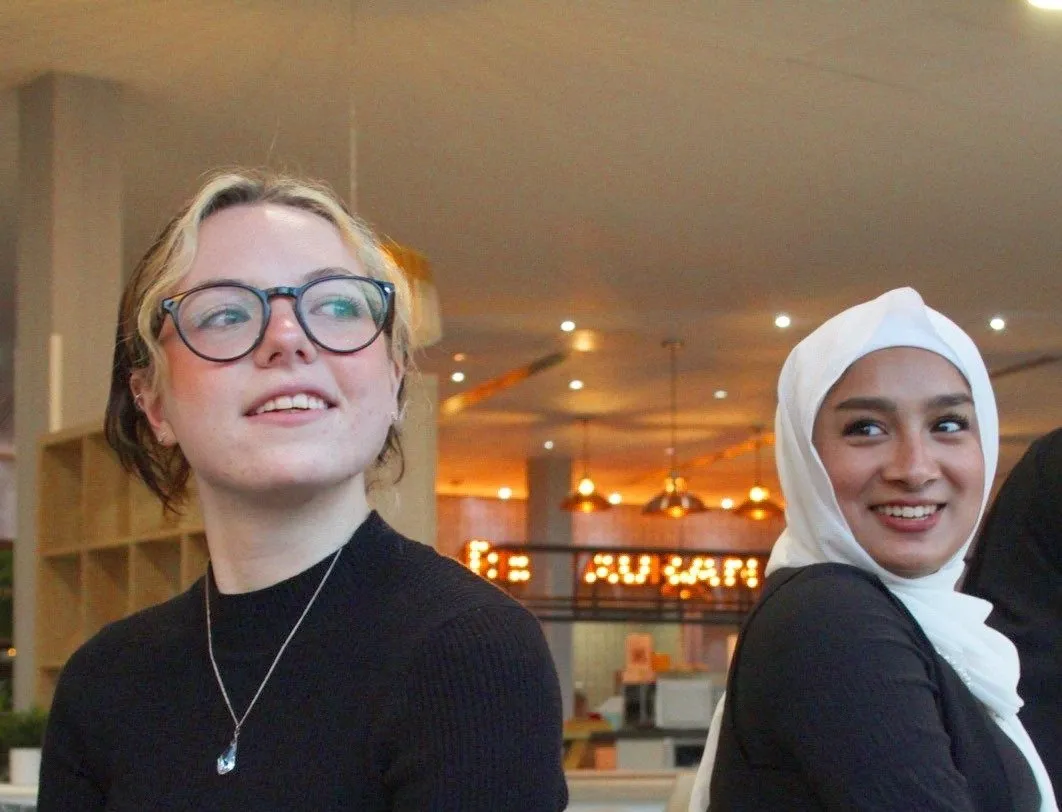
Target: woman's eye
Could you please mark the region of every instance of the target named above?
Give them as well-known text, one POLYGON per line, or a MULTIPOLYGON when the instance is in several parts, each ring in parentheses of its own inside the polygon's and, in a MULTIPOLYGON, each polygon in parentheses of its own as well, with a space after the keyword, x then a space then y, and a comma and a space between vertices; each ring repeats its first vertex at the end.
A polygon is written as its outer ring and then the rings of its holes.
POLYGON ((946 433, 956 433, 970 429, 970 421, 967 417, 959 415, 949 415, 938 420, 935 424, 936 430, 946 433))
POLYGON ((360 302, 351 299, 338 297, 324 300, 314 305, 312 314, 340 320, 350 320, 359 318, 362 311, 360 302))
POLYGON ((846 425, 843 431, 843 436, 854 437, 876 437, 885 434, 883 427, 879 423, 869 420, 858 420, 846 425))
POLYGON ((218 308, 199 315, 195 319, 195 329, 206 330, 225 328, 243 324, 250 320, 249 314, 241 308, 226 307, 228 308, 218 308))

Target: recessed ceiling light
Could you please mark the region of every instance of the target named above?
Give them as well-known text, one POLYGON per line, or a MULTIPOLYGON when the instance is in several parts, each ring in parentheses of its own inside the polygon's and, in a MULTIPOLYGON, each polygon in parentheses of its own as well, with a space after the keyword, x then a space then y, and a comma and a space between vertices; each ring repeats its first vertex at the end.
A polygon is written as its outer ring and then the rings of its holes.
POLYGON ((720 389, 715 391, 713 395, 715 399, 723 399, 727 398, 728 394, 727 390, 720 389))
POLYGON ((453 361, 459 363, 464 362, 467 358, 466 353, 462 352, 456 352, 452 357, 453 361))
POLYGON ((580 390, 584 388, 584 382, 578 379, 574 379, 569 382, 569 388, 573 390, 580 390))
POLYGON ((565 332, 571 332, 575 330, 576 325, 574 321, 569 320, 565 320, 560 324, 560 329, 565 332))
POLYGON ((552 450, 554 447, 554 441, 550 440, 548 440, 544 442, 543 447, 547 450, 552 450))
POLYGON ((791 325, 792 321, 790 316, 784 313, 776 315, 774 322, 775 326, 781 329, 787 328, 791 325))
POLYGON ((503 500, 507 500, 511 498, 512 494, 512 489, 508 487, 500 487, 497 493, 499 499, 503 500))
POLYGON ((1000 316, 995 316, 990 320, 989 325, 992 330, 997 331, 1001 331, 1005 329, 1006 325, 1006 321, 1000 316))
POLYGON ((732 498, 727 497, 721 500, 721 507, 725 510, 730 510, 734 508, 735 503, 732 498))
POLYGON ((460 371, 456 371, 451 374, 450 378, 452 382, 459 383, 463 382, 465 379, 465 374, 460 371))
POLYGON ((622 503, 622 496, 619 492, 615 492, 610 494, 608 498, 608 502, 613 505, 617 505, 622 503))

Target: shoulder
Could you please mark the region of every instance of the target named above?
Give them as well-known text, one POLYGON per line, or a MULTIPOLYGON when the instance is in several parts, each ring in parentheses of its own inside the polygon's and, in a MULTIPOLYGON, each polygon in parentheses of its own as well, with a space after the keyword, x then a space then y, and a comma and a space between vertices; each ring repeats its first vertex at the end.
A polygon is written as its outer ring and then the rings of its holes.
POLYGON ((180 657, 187 651, 188 638, 193 630, 197 604, 194 596, 201 593, 198 583, 187 591, 165 602, 140 611, 105 626, 75 651, 63 668, 60 684, 84 679, 96 683, 105 682, 100 675, 112 675, 116 678, 126 678, 136 675, 140 667, 163 668, 168 655, 180 657))
POLYGON ((804 671, 813 663, 850 662, 852 658, 867 657, 884 660, 902 649, 924 660, 932 657, 932 650, 916 622, 903 605, 889 592, 878 578, 857 568, 841 564, 820 564, 772 574, 768 579, 763 597, 746 622, 743 645, 779 666, 789 664, 804 671))
POLYGON ((477 634, 491 637, 506 636, 516 632, 526 636, 541 636, 541 630, 536 619, 518 602, 503 590, 477 575, 455 560, 440 554, 433 548, 404 537, 377 520, 380 527, 373 543, 377 550, 385 551, 371 565, 372 574, 369 599, 372 604, 372 613, 380 625, 378 633, 412 642, 438 634, 445 628, 476 626, 477 634))
POLYGON ((883 614, 891 618, 906 618, 906 612, 877 577, 858 568, 843 564, 828 563, 787 570, 781 570, 768 577, 763 596, 753 615, 765 619, 777 617, 796 623, 819 623, 827 616, 835 623, 849 626, 852 615, 883 614))

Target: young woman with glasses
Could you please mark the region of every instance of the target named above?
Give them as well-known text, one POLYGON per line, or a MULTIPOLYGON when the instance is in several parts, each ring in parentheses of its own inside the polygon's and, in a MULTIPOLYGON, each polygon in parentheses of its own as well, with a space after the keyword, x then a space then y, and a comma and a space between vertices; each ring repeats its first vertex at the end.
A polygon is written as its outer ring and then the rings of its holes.
POLYGON ((561 764, 561 709, 556 675, 538 623, 518 604, 456 563, 396 533, 367 505, 365 485, 381 462, 401 453, 398 434, 410 348, 409 299, 402 277, 374 235, 323 188, 291 178, 231 173, 214 176, 168 225, 134 271, 121 303, 105 432, 119 456, 169 508, 179 508, 193 473, 211 558, 207 574, 176 599, 110 625, 74 654, 61 675, 51 712, 42 763, 39 809, 52 810, 424 810, 563 810, 567 796, 561 764))

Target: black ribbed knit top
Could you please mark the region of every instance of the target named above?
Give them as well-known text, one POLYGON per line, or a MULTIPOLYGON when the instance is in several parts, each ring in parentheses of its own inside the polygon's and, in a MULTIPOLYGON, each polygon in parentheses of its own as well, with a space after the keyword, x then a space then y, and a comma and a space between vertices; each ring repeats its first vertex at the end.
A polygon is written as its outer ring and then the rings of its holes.
MULTIPOLYGON (((110 625, 77 651, 61 674, 50 717, 42 763, 39 812, 113 810, 119 812, 294 810, 556 812, 566 807, 567 793, 561 762, 561 700, 555 670, 537 620, 506 594, 430 548, 399 536, 375 512, 357 529, 242 728, 235 771, 219 776, 215 761, 232 738, 233 724, 213 674, 206 647, 203 579, 177 598, 110 625)), ((221 595, 210 585, 215 655, 237 716, 242 714, 331 561, 331 556, 302 573, 268 588, 245 594, 221 595)))

